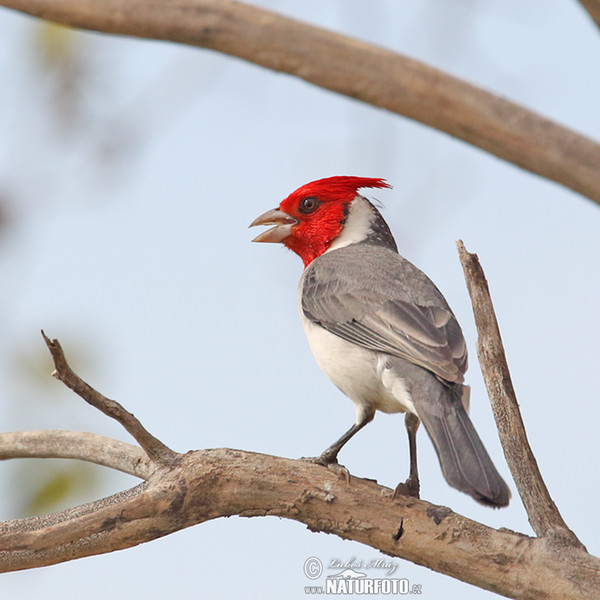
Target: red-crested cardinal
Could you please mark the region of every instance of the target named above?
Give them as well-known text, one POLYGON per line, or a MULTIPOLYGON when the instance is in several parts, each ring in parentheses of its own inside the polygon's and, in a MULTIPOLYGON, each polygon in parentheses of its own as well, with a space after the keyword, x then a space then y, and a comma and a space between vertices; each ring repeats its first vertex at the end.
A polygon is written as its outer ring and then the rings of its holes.
POLYGON ((419 485, 416 458, 416 430, 422 420, 435 447, 445 479, 452 486, 470 495, 479 502, 496 507, 509 505, 510 491, 494 466, 467 413, 468 389, 463 384, 467 363, 467 349, 460 326, 442 294, 427 276, 399 254, 390 230, 377 208, 357 191, 362 188, 390 188, 384 179, 338 176, 311 182, 291 193, 278 207, 259 216, 250 226, 275 225, 252 240, 258 242, 280 242, 299 255, 306 267, 299 283, 299 311, 309 344, 318 364, 336 386, 354 402, 356 423, 315 461, 325 465, 336 463, 339 451, 350 438, 374 418, 376 410, 388 413, 405 412, 410 452, 410 476, 395 492, 419 496, 419 485))

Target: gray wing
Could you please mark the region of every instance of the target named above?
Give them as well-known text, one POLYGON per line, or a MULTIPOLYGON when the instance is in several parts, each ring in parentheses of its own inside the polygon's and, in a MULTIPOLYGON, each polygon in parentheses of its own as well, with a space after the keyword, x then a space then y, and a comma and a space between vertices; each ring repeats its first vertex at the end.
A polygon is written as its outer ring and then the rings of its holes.
POLYGON ((408 261, 391 250, 361 244, 348 246, 325 254, 318 258, 305 270, 301 283, 301 309, 305 317, 344 339, 371 350, 383 352, 426 368, 445 381, 462 384, 467 366, 467 350, 460 326, 442 295, 428 277, 408 261))

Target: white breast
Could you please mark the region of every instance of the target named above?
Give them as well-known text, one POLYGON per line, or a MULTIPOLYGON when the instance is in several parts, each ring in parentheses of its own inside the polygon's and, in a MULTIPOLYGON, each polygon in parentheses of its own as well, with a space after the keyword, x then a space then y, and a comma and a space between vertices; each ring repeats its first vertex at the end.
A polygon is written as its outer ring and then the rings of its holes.
POLYGON ((300 309, 301 318, 310 347, 319 366, 336 386, 353 401, 358 418, 367 405, 386 413, 409 412, 416 413, 410 394, 403 380, 399 377, 387 366, 386 355, 365 349, 333 334, 306 318, 300 309))

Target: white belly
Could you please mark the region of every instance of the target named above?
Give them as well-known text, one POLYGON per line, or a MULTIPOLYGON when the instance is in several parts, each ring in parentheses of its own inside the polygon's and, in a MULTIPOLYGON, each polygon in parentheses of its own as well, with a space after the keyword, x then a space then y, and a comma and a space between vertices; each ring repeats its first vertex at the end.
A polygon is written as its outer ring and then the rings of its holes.
POLYGON ((301 318, 310 347, 317 362, 323 371, 338 388, 354 402, 357 416, 364 410, 365 405, 369 405, 376 409, 386 413, 409 412, 417 414, 409 392, 403 380, 387 367, 385 354, 370 351, 340 338, 310 321, 301 312, 301 318))

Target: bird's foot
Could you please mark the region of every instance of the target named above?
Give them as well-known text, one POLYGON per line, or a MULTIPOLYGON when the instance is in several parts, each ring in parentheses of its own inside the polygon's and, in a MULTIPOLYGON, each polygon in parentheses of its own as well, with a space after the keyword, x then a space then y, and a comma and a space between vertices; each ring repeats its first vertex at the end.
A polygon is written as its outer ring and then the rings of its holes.
POLYGON ((302 457, 300 460, 323 466, 340 476, 343 476, 348 484, 350 481, 350 474, 348 470, 345 466, 339 464, 336 457, 332 457, 325 452, 317 457, 302 457))
POLYGON ((418 478, 410 476, 405 482, 399 483, 395 490, 391 500, 395 500, 399 495, 415 497, 415 498, 419 499, 420 485, 418 478))

